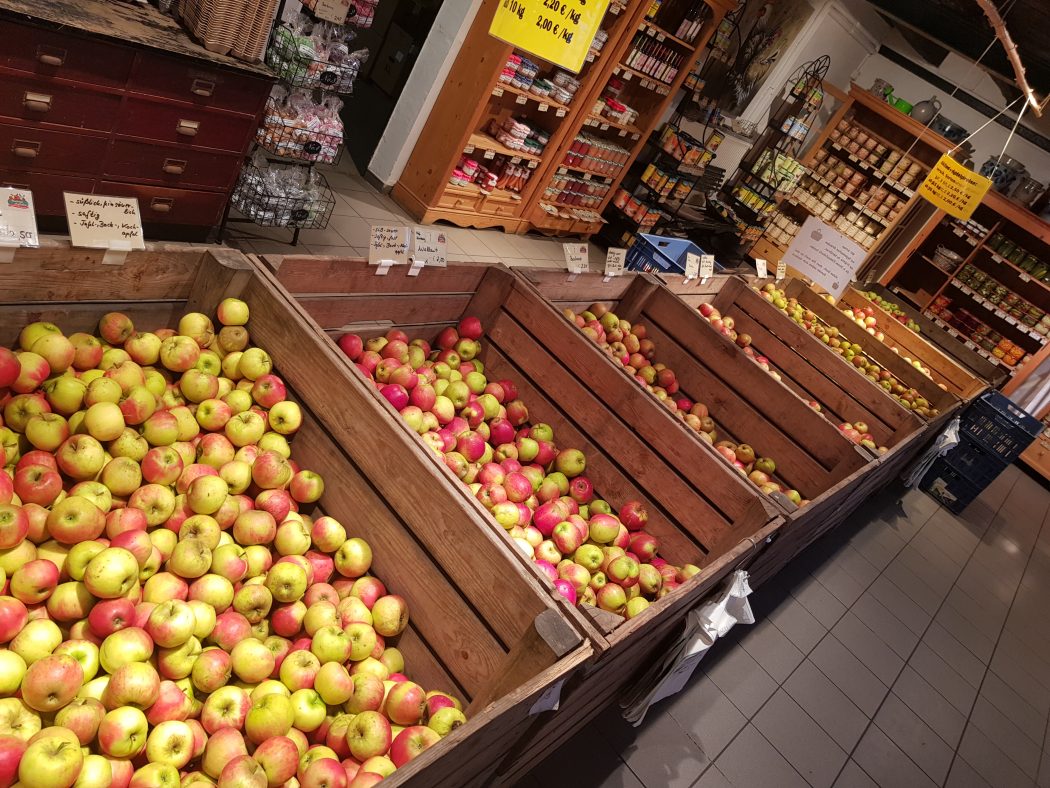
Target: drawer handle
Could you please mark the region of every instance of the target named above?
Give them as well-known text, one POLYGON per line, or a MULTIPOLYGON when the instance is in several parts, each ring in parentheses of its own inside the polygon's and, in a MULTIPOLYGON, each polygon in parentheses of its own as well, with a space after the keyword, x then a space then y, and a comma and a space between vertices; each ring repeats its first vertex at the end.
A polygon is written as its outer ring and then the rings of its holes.
POLYGON ((150 205, 150 210, 159 213, 170 213, 174 204, 174 200, 170 198, 152 198, 150 205))
POLYGON ((16 157, 30 159, 35 158, 39 155, 41 147, 41 143, 36 141, 19 140, 15 139, 12 144, 12 151, 16 157))
POLYGON ((26 91, 24 95, 23 102, 26 109, 37 112, 47 112, 51 109, 52 99, 51 95, 26 91))
POLYGON ((57 67, 61 67, 64 63, 67 53, 65 49, 52 49, 51 52, 44 51, 42 46, 37 48, 37 58, 39 62, 45 65, 57 67))
POLYGON ((198 79, 195 78, 191 86, 191 92, 198 96, 205 97, 209 97, 213 95, 215 86, 214 82, 208 80, 198 79))
POLYGON ((176 131, 179 135, 193 137, 197 135, 200 126, 200 122, 181 119, 177 123, 176 131))
POLYGON ((165 173, 173 175, 180 175, 184 174, 187 163, 185 160, 170 159, 171 158, 165 160, 162 168, 165 173))

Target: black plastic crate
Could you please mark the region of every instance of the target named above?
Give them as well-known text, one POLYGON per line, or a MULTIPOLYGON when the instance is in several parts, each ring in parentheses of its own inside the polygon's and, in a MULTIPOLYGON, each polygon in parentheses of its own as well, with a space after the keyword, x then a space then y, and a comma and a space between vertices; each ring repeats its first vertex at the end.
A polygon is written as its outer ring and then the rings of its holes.
POLYGON ((983 489, 971 483, 965 473, 953 468, 943 457, 937 459, 934 464, 924 477, 921 484, 921 489, 936 499, 950 511, 956 514, 960 513, 974 500, 979 496, 983 489))
POLYGON ((992 483, 1008 466, 998 455, 964 435, 960 435, 960 442, 945 455, 945 459, 949 465, 961 474, 974 486, 982 490, 992 483))
POLYGON ((965 435, 993 453, 1005 464, 1012 463, 1033 441, 1043 430, 1041 422, 1016 405, 1005 396, 995 391, 989 391, 977 399, 961 417, 961 434, 965 435))

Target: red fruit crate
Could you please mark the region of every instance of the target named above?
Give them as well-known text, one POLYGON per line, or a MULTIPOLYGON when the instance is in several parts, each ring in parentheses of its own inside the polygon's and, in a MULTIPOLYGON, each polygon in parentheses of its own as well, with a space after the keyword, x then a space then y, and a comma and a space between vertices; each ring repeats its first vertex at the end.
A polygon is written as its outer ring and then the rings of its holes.
MULTIPOLYGON (((692 438, 675 428, 674 417, 618 371, 603 363, 600 352, 571 326, 524 281, 502 266, 451 264, 446 268, 427 268, 412 277, 403 265, 381 276, 364 261, 329 257, 265 257, 277 280, 291 295, 321 336, 334 340, 349 330, 366 339, 399 327, 409 336, 433 340, 442 329, 469 315, 479 318, 485 330, 480 357, 489 376, 513 381, 530 412, 530 421, 551 424, 557 442, 582 449, 588 458, 587 474, 602 497, 618 505, 639 499, 649 509, 649 530, 661 541, 661 555, 673 564, 696 563, 703 571, 629 621, 591 607, 569 608, 567 618, 588 638, 596 652, 593 661, 564 688, 558 713, 538 722, 497 772, 499 784, 511 784, 618 698, 680 629, 689 610, 699 604, 729 571, 753 559, 781 523, 776 507, 712 454, 693 452, 692 438)), ((455 485, 478 525, 510 543, 508 535, 435 454, 432 465, 455 485)), ((345 386, 359 386, 365 382, 348 358, 344 361, 345 386)), ((377 391, 373 393, 394 421, 409 431, 398 414, 377 391)), ((520 563, 547 583, 540 569, 522 553, 520 563)), ((337 417, 329 424, 341 430, 348 421, 337 417)), ((464 547, 465 560, 476 560, 468 547, 464 547)))
MULTIPOLYGON (((819 342, 749 288, 745 279, 725 275, 685 283, 681 276, 626 275, 608 280, 596 273, 569 278, 563 270, 516 269, 519 276, 528 281, 558 309, 582 310, 599 302, 628 322, 643 324, 656 349, 653 357, 675 371, 683 395, 708 405, 720 437, 748 443, 777 462, 777 476, 810 502, 799 509, 775 496, 785 506, 785 526, 751 568, 753 585, 760 585, 809 543, 840 523, 871 495, 891 483, 923 444, 927 426, 850 368, 819 342), (713 328, 695 308, 701 303, 712 303, 723 315, 735 318, 737 331, 751 335, 755 352, 766 356, 781 378, 778 382, 732 342, 713 328), (853 444, 838 430, 838 423, 865 421, 879 444, 893 448, 880 458, 853 444), (823 407, 819 413, 808 404, 815 400, 823 407), (675 288, 688 292, 684 298, 674 295, 675 288)), ((678 421, 679 428, 693 438, 693 455, 711 452, 711 447, 686 425, 678 421)), ((620 366, 592 344, 606 365, 620 366)))
POLYGON ((351 378, 339 352, 323 339, 269 276, 234 251, 158 244, 143 252, 131 252, 122 265, 102 265, 103 252, 68 248, 20 249, 4 268, 4 285, 0 300, 0 343, 11 347, 23 325, 40 320, 55 322, 66 332, 93 331, 106 311, 125 312, 143 331, 176 326, 181 313, 198 310, 213 315, 219 302, 227 296, 245 299, 252 312, 247 328, 254 343, 265 349, 305 417, 291 444, 295 460, 324 476, 325 492, 313 514, 326 513, 342 521, 349 535, 363 537, 373 548, 372 572, 409 603, 410 623, 397 644, 405 656, 406 674, 426 688, 450 691, 468 703, 469 721, 384 781, 384 785, 453 786, 484 783, 538 720, 555 717, 546 699, 580 675, 594 653, 550 588, 525 569, 514 548, 487 527, 478 527, 477 513, 459 492, 457 482, 433 464, 427 449, 395 422, 361 382, 351 378))

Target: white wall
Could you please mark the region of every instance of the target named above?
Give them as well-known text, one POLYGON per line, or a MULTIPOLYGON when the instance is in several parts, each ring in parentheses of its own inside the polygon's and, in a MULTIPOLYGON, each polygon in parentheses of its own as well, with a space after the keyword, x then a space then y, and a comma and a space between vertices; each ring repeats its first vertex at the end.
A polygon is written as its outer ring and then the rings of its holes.
POLYGON ((458 53, 462 43, 481 4, 481 0, 444 0, 429 34, 420 52, 368 168, 369 172, 386 186, 393 187, 404 168, 458 53))
MULTIPOLYGON (((894 94, 912 103, 936 96, 942 104, 942 114, 972 132, 976 131, 986 121, 987 117, 900 66, 876 53, 866 60, 856 72, 854 79, 862 88, 869 88, 879 76, 894 86, 894 94)), ((1001 108, 1006 104, 994 81, 980 68, 973 68, 972 62, 951 53, 940 68, 915 57, 919 64, 997 109, 1001 108)), ((1007 153, 1026 165, 1031 176, 1045 184, 1050 181, 1050 154, 1015 134, 1007 149, 1007 153)), ((970 141, 975 151, 973 158, 975 169, 979 169, 989 156, 999 156, 1011 130, 993 122, 970 141)), ((902 54, 909 55, 902 42, 886 41, 887 45, 902 54)), ((1010 125, 1015 118, 1016 114, 1010 114, 1010 125)))

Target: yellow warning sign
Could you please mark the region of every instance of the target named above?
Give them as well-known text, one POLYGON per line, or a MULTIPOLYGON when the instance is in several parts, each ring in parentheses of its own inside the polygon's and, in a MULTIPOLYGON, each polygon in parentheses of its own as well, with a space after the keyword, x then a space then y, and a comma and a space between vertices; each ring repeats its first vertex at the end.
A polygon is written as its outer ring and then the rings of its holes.
POLYGON ((544 60, 576 73, 580 71, 610 0, 499 0, 489 31, 491 35, 544 60))
POLYGON ((972 171, 945 154, 939 160, 923 183, 918 187, 918 194, 949 215, 960 220, 968 220, 991 186, 991 180, 972 171))

